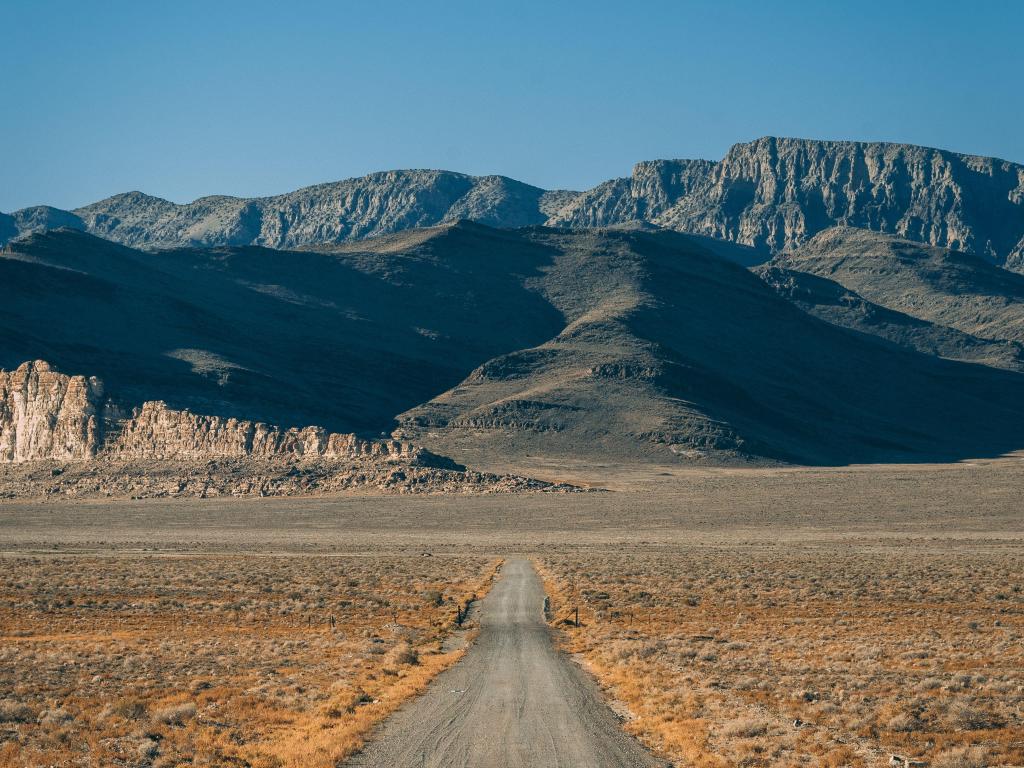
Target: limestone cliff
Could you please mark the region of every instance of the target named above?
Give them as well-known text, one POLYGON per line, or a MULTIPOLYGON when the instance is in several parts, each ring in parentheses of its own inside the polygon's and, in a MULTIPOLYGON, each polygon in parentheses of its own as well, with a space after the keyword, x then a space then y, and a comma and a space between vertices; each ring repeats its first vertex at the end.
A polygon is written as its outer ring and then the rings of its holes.
POLYGON ((98 458, 109 459, 185 460, 219 458, 349 459, 362 458, 427 466, 451 466, 451 462, 405 442, 390 440, 367 441, 350 434, 329 433, 320 427, 286 428, 251 421, 202 415, 172 409, 162 402, 147 402, 129 414, 104 396, 104 386, 98 379, 56 372, 44 361, 26 362, 11 372, 0 371, 0 462, 15 463, 44 460, 74 461, 98 458))
POLYGON ((81 376, 69 376, 54 371, 43 361, 22 364, 13 372, 0 371, 0 462, 19 462, 44 459, 75 460, 89 459, 96 455, 102 440, 103 385, 98 379, 81 376))
POLYGON ((822 230, 838 224, 865 228, 984 256, 997 263, 1019 264, 1024 250, 1024 166, 1000 160, 904 144, 806 140, 768 137, 732 147, 720 162, 699 164, 689 160, 637 164, 631 178, 607 183, 578 197, 550 220, 550 224, 577 227, 607 226, 641 218, 667 228, 733 241, 775 252, 792 249, 822 230))
POLYGON ((328 433, 322 427, 284 428, 252 421, 193 414, 168 408, 164 402, 153 401, 145 403, 132 414, 104 446, 103 455, 113 459, 131 458, 169 460, 173 459, 232 458, 248 457, 261 458, 326 458, 331 459, 364 457, 387 461, 399 461, 413 463, 431 463, 439 458, 406 442, 391 440, 367 441, 350 434, 328 433))
POLYGON ((699 192, 716 166, 714 162, 703 160, 659 160, 636 163, 631 178, 612 179, 578 195, 549 218, 548 225, 576 228, 604 227, 636 221, 653 222, 663 215, 683 197, 699 192))
POLYGON ((129 415, 106 397, 99 379, 59 374, 43 361, 34 361, 9 372, 0 370, 0 499, 35 498, 159 498, 237 496, 285 496, 371 490, 391 494, 555 492, 576 492, 580 488, 510 474, 500 475, 470 471, 445 458, 398 440, 363 440, 351 434, 328 433, 321 428, 286 429, 251 421, 200 415, 168 408, 164 402, 146 402, 129 415))
POLYGON ((895 234, 908 239, 974 253, 1003 263, 1024 233, 1024 167, 1005 161, 901 144, 846 142, 823 142, 768 138, 733 147, 710 177, 703 199, 683 199, 660 219, 664 225, 754 245, 764 244, 773 251, 786 250, 836 223, 895 234))

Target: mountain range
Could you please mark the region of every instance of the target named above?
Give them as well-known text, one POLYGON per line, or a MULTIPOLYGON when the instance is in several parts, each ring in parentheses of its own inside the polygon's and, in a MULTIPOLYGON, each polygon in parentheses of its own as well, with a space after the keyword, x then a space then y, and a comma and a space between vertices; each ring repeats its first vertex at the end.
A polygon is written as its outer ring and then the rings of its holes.
POLYGON ((255 245, 280 248, 339 243, 466 219, 502 229, 538 225, 577 229, 641 222, 747 246, 734 254, 749 264, 802 245, 818 233, 835 225, 853 226, 973 254, 1010 269, 1024 269, 1024 166, 1002 160, 902 144, 810 140, 767 137, 733 146, 721 160, 661 160, 637 163, 630 177, 610 180, 586 191, 545 190, 501 176, 476 176, 436 170, 398 170, 309 187, 269 198, 205 197, 183 206, 138 192, 122 194, 69 211, 40 205, 0 216, 0 244, 32 233, 63 227, 81 230, 135 248, 167 248, 255 245))
MULTIPOLYGON (((610 181, 586 192, 546 191, 509 179, 430 171, 393 171, 262 199, 208 197, 183 206, 132 192, 72 211, 26 208, 0 220, 0 368, 14 372, 0 400, 0 439, 12 461, 107 456, 201 460, 203 455, 349 460, 352 445, 403 446, 399 457, 434 456, 430 482, 467 482, 454 466, 506 472, 548 455, 595 466, 612 462, 687 464, 849 463, 964 459, 1024 450, 1024 273, 1024 168, 1008 162, 904 145, 769 139, 734 146, 722 160, 640 162, 631 178, 610 181)), ((345 478, 375 477, 404 490, 427 469, 366 469, 349 467, 345 478)))
POLYGON ((584 462, 724 463, 917 461, 1001 454, 1024 447, 1024 380, 1020 373, 1017 318, 1024 279, 983 259, 856 229, 832 229, 752 270, 735 262, 732 244, 645 226, 574 230, 535 226, 502 230, 464 220, 357 241, 284 250, 249 245, 140 251, 71 228, 37 233, 10 243, 0 256, 0 367, 12 369, 29 360, 44 359, 59 371, 97 376, 122 410, 158 399, 172 410, 291 426, 314 424, 332 432, 404 440, 467 465, 493 469, 540 455, 568 457, 584 462), (950 292, 967 298, 960 312, 942 310, 950 292))

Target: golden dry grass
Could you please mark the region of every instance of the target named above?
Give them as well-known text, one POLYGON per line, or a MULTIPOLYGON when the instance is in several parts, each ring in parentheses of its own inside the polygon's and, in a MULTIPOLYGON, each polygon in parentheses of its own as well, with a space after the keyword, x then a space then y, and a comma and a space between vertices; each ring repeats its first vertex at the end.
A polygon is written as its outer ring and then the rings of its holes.
POLYGON ((862 766, 883 764, 891 753, 945 767, 1024 764, 1024 552, 1009 545, 963 552, 918 542, 911 546, 674 547, 573 552, 543 557, 540 562, 554 603, 554 620, 565 628, 567 645, 634 716, 626 727, 661 753, 683 764, 711 768, 727 766, 862 766), (577 603, 581 608, 581 628, 566 623, 577 603))
POLYGON ((483 556, 306 556, 6 556, 0 562, 0 766, 175 766, 332 766, 358 748, 372 727, 462 654, 441 644, 454 627, 455 605, 487 590, 497 562, 483 556))
POLYGON ((547 566, 556 609, 564 616, 567 586, 578 577, 585 627, 569 638, 595 672, 638 717, 626 725, 653 745, 696 765, 882 765, 889 750, 930 760, 932 768, 1022 764, 1021 588, 1024 569, 1024 521, 1019 510, 1024 461, 1015 458, 953 465, 764 470, 600 471, 620 493, 487 497, 235 499, 0 504, 0 587, 0 749, 6 760, 46 765, 44 755, 65 755, 64 764, 141 766, 148 764, 270 764, 298 751, 289 734, 324 733, 328 747, 339 745, 347 722, 357 736, 365 724, 352 716, 384 714, 384 687, 418 684, 416 676, 437 654, 426 652, 396 675, 376 671, 400 640, 373 595, 402 606, 401 624, 415 624, 427 646, 454 612, 425 606, 431 584, 450 598, 459 584, 471 585, 494 556, 530 553, 547 566), (321 622, 329 608, 359 630, 330 638, 321 622), (381 706, 345 699, 358 685, 381 706), (995 728, 980 728, 990 713, 1000 718, 995 728), (99 718, 110 703, 110 722, 99 718), (811 725, 793 729, 797 717, 811 725))

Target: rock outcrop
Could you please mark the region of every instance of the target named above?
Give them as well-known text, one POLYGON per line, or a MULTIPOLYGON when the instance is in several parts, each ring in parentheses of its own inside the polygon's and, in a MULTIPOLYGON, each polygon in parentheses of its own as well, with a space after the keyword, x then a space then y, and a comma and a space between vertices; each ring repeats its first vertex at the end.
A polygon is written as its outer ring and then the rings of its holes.
POLYGON ((182 206, 137 192, 118 195, 69 212, 41 206, 0 216, 0 243, 38 231, 60 227, 79 229, 134 247, 257 245, 284 248, 357 240, 406 229, 468 219, 500 228, 545 224, 556 227, 585 228, 641 222, 747 245, 771 254, 797 247, 816 233, 834 225, 856 226, 980 255, 1000 265, 1024 270, 1024 166, 1002 160, 903 144, 812 140, 767 137, 733 146, 722 160, 658 160, 637 163, 630 178, 613 179, 585 192, 547 191, 501 176, 478 177, 444 171, 423 170, 391 171, 315 186, 268 198, 205 197, 182 206))
POLYGON ((437 466, 445 460, 406 442, 391 440, 363 440, 352 434, 329 433, 321 427, 284 428, 252 421, 196 414, 170 409, 162 401, 149 401, 138 408, 104 446, 103 455, 113 459, 155 459, 159 460, 250 457, 259 458, 319 459, 366 458, 384 461, 397 461, 426 466, 437 466))
POLYGON ((104 403, 102 383, 95 378, 65 375, 54 371, 43 360, 20 365, 15 371, 7 372, 0 370, 0 462, 19 462, 48 459, 67 460, 85 460, 94 457, 101 446, 104 403))
POLYGON ((0 498, 62 497, 79 498, 126 496, 137 498, 243 496, 276 496, 341 492, 353 490, 398 493, 506 493, 527 491, 572 492, 579 488, 509 474, 501 475, 471 471, 443 457, 400 440, 364 440, 352 434, 330 433, 319 427, 285 429, 259 422, 194 414, 169 408, 164 402, 150 401, 129 413, 105 396, 102 382, 94 377, 71 376, 54 371, 45 361, 26 362, 10 373, 0 370, 0 498))
POLYGON ((55 372, 45 361, 26 362, 11 372, 0 371, 0 462, 15 463, 44 460, 77 461, 99 458, 115 460, 190 460, 220 458, 300 459, 368 459, 421 466, 452 467, 452 462, 406 442, 394 440, 363 440, 352 434, 329 433, 321 427, 285 428, 252 421, 195 414, 169 408, 164 402, 150 401, 129 413, 105 397, 103 383, 96 378, 55 372))

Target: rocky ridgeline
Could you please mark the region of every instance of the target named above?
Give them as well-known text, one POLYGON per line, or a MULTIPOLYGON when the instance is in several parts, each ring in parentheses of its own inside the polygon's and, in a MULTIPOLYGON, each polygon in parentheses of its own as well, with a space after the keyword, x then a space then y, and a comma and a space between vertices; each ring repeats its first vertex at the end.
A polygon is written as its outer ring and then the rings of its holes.
POLYGON ((330 433, 319 427, 285 429, 257 422, 173 410, 162 402, 147 402, 129 413, 106 397, 102 382, 93 377, 73 376, 54 371, 45 361, 26 362, 11 372, 0 371, 0 464, 9 465, 0 484, 3 496, 43 495, 88 496, 98 495, 169 496, 272 495, 366 489, 402 492, 565 490, 569 488, 524 478, 470 472, 447 459, 406 442, 395 440, 365 440, 351 434, 330 433))
POLYGON ((582 194, 549 219, 549 224, 574 227, 607 226, 638 218, 663 227, 732 241, 776 252, 792 249, 822 230, 838 224, 890 233, 913 240, 983 255, 998 263, 1014 265, 1024 258, 1024 166, 1005 161, 904 144, 806 140, 769 137, 733 146, 720 162, 678 160, 638 163, 630 178, 611 181, 582 194))
POLYGON ((1024 270, 1024 166, 1001 160, 903 144, 810 140, 768 137, 733 146, 722 160, 660 160, 637 163, 630 178, 609 180, 586 192, 547 191, 501 176, 477 177, 443 171, 392 171, 311 187, 268 198, 205 197, 182 206, 137 192, 122 194, 69 212, 40 205, 0 217, 0 243, 36 231, 71 226, 133 247, 176 247, 202 245, 260 245, 282 248, 356 240, 411 228, 469 219, 492 226, 516 227, 540 224, 576 228, 602 227, 638 221, 752 246, 774 253, 795 248, 817 233, 836 224, 861 227, 984 256, 998 264, 1024 270))
POLYGON ((133 247, 160 247, 244 245, 253 244, 279 248, 357 240, 402 230, 469 219, 494 226, 514 227, 541 224, 565 202, 565 192, 550 192, 501 176, 477 177, 459 173, 429 170, 399 170, 371 174, 364 177, 313 186, 273 197, 250 199, 216 195, 180 205, 138 192, 123 193, 69 212, 42 205, 0 216, 0 242, 19 234, 63 227, 78 229, 133 247))

